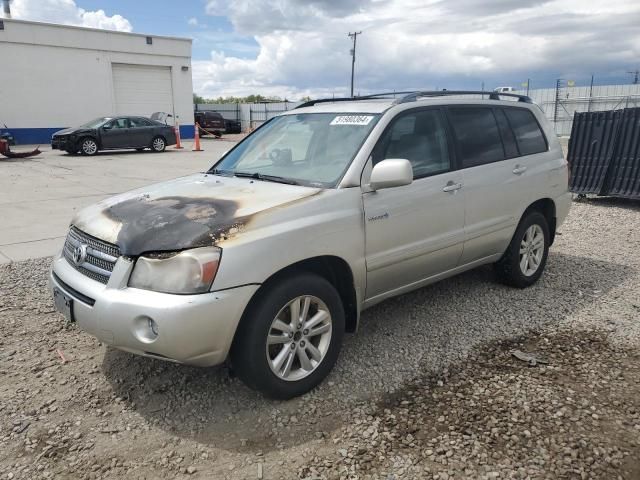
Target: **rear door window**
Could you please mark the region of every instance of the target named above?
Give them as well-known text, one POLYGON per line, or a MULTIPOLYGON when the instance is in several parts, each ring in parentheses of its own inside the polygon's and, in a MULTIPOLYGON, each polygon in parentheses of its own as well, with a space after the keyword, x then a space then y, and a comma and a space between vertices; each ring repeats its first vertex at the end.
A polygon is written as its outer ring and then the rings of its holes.
POLYGON ((505 152, 495 116, 491 108, 477 107, 450 107, 448 111, 450 120, 458 146, 462 168, 467 168, 494 162, 505 159, 505 152))
POLYGON ((547 150, 547 143, 538 123, 533 115, 529 110, 522 108, 506 108, 504 111, 514 133, 521 155, 528 155, 543 152, 547 150))
POLYGON ((134 117, 129 119, 131 124, 131 127, 133 128, 146 127, 154 125, 149 120, 142 118, 138 117, 134 117))

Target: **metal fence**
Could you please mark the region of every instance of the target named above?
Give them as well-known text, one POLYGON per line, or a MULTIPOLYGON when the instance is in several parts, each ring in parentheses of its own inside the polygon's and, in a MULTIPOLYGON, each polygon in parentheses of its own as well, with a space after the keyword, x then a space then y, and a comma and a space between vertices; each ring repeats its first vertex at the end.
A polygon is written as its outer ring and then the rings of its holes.
POLYGON ((263 103, 252 103, 248 104, 244 103, 209 104, 194 104, 194 110, 199 111, 214 111, 220 113, 226 119, 240 121, 242 131, 247 132, 256 128, 266 121, 281 113, 293 109, 302 102, 265 102, 263 103))
MULTIPOLYGON (((571 134, 574 115, 579 112, 608 111, 640 106, 640 84, 611 85, 595 86, 567 86, 566 82, 558 81, 556 88, 538 89, 532 89, 528 93, 532 100, 542 108, 546 116, 554 125, 556 134, 560 136, 567 136, 571 134)), ((517 90, 517 94, 527 94, 526 90, 517 90)))
POLYGON ((579 112, 574 115, 573 128, 571 134, 567 159, 570 166, 570 188, 573 193, 606 195, 630 198, 640 198, 640 108, 629 108, 621 110, 613 110, 602 112, 579 112))
MULTIPOLYGON (((560 136, 570 136, 574 115, 579 112, 607 111, 635 107, 640 107, 640 84, 588 86, 568 86, 564 81, 558 81, 556 88, 521 90, 514 92, 520 94, 528 94, 542 109, 547 117, 554 125, 556 134, 560 136)), ((271 102, 273 103, 229 104, 194 104, 194 109, 220 112, 224 118, 240 121, 243 131, 251 131, 269 119, 281 113, 293 109, 302 102, 271 102)))

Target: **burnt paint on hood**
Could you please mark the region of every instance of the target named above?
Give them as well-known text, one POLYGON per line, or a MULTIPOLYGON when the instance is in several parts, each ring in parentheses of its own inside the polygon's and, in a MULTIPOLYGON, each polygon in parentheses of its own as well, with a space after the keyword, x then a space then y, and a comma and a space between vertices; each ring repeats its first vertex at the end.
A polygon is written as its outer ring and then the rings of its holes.
POLYGON ((144 252, 178 250, 215 245, 216 241, 244 223, 247 219, 236 217, 238 206, 234 201, 206 198, 193 198, 177 196, 152 199, 142 196, 110 206, 104 210, 104 215, 122 225, 118 233, 116 243, 124 255, 138 255, 144 252))
POLYGON ((174 251, 206 246, 214 246, 240 233, 250 222, 253 216, 263 211, 282 206, 316 195, 323 190, 318 189, 251 180, 244 178, 232 178, 198 174, 154 185, 106 199, 81 211, 72 222, 74 226, 86 233, 104 241, 116 244, 124 256, 136 256, 149 252, 174 251))

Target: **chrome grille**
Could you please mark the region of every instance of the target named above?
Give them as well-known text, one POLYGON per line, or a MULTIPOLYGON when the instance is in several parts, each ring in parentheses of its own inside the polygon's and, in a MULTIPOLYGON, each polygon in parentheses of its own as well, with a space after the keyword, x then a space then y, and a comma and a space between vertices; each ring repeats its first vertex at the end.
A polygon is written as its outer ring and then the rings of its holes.
POLYGON ((77 270, 88 277, 101 283, 106 284, 111 276, 115 263, 120 255, 119 248, 115 245, 102 241, 88 235, 74 227, 71 227, 65 242, 63 249, 63 254, 68 263, 77 270), (74 253, 84 245, 85 252, 84 258, 78 263, 74 257, 74 253))

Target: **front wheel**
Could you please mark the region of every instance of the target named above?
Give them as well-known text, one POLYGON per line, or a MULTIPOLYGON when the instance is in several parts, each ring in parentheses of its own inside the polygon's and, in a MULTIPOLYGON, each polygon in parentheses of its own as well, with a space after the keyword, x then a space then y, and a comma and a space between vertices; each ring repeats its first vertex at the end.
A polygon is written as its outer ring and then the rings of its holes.
POLYGON ((337 360, 341 346, 345 323, 343 306, 339 295, 334 287, 324 278, 310 273, 298 273, 266 287, 249 307, 236 333, 231 353, 231 360, 239 378, 249 386, 272 398, 286 399, 301 395, 318 385, 329 373, 337 360))
POLYGON ((151 147, 154 152, 162 152, 164 151, 166 147, 166 143, 164 138, 160 136, 156 136, 152 141, 151 147))
POLYGON ((521 288, 528 287, 537 281, 542 274, 546 264, 550 241, 549 229, 547 221, 544 215, 537 211, 532 211, 523 218, 518 226, 510 244, 502 259, 495 264, 495 268, 498 280, 505 284, 521 288))
POLYGON ((96 140, 90 137, 85 137, 87 138, 82 139, 80 143, 80 150, 83 155, 91 156, 95 155, 98 151, 98 146, 96 140))

